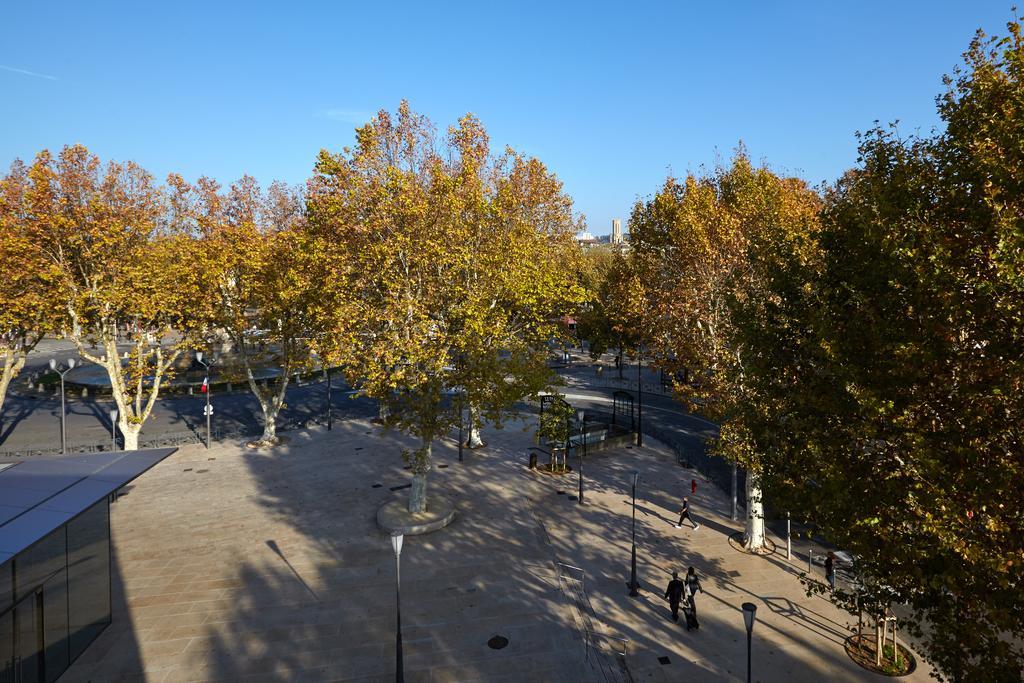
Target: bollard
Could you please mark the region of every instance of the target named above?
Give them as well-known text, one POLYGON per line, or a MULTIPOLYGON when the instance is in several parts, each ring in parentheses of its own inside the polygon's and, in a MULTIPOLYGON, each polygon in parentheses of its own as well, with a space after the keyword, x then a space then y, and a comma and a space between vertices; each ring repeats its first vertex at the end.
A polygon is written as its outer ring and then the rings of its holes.
POLYGON ((809 549, 808 554, 808 570, 807 572, 809 576, 812 572, 813 549, 809 549))
POLYGON ((786 533, 787 547, 787 560, 791 560, 791 521, 790 514, 791 513, 787 512, 787 529, 786 533))

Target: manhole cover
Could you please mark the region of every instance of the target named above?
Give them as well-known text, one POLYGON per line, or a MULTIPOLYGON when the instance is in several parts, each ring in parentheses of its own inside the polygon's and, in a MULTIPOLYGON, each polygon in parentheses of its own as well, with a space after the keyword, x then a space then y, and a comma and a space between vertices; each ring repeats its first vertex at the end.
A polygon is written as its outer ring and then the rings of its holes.
POLYGON ((197 472, 195 473, 205 473, 209 471, 208 469, 200 469, 195 471, 197 472))
POLYGON ((487 645, 492 649, 499 650, 505 648, 509 643, 508 638, 498 635, 496 635, 487 641, 487 645))
POLYGON ((183 470, 185 472, 189 472, 193 471, 193 468, 187 468, 183 470))
POLYGON ((372 488, 378 488, 382 487, 382 484, 378 483, 373 485, 372 484, 372 488))
POLYGON ((447 468, 450 466, 446 464, 441 464, 437 466, 439 467, 437 468, 447 468))
POLYGON ((661 665, 669 665, 670 663, 669 657, 665 656, 660 656, 659 655, 658 660, 661 665))

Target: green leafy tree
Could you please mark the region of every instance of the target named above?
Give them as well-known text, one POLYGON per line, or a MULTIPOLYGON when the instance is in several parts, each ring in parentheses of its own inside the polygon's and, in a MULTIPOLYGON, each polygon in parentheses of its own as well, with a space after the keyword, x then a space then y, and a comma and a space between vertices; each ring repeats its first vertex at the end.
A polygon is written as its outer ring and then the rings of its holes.
POLYGON ((960 681, 1019 681, 1024 669, 1024 610, 1020 609, 1024 574, 1024 446, 1024 152, 1024 46, 1020 22, 1012 22, 1007 36, 989 39, 979 33, 937 105, 946 130, 924 137, 901 138, 895 131, 877 128, 861 138, 860 163, 828 193, 821 231, 808 259, 797 248, 758 250, 766 296, 735 306, 738 335, 747 348, 748 397, 740 418, 761 456, 763 475, 781 504, 813 521, 826 536, 858 556, 861 571, 892 589, 892 600, 912 609, 910 624, 924 653, 944 678, 960 681))
POLYGON ((747 518, 745 546, 756 551, 764 545, 760 451, 753 447, 747 427, 735 415, 747 399, 748 346, 738 337, 731 319, 732 302, 756 299, 763 284, 753 261, 752 245, 792 241, 815 230, 820 198, 799 179, 779 177, 766 168, 754 168, 741 148, 730 166, 705 177, 690 176, 681 182, 670 177, 654 197, 635 206, 630 221, 634 261, 631 287, 637 294, 625 300, 645 300, 645 311, 632 314, 650 342, 661 366, 677 376, 694 369, 695 381, 675 388, 692 409, 720 422, 721 427, 715 446, 717 452, 743 465, 747 471, 747 518))

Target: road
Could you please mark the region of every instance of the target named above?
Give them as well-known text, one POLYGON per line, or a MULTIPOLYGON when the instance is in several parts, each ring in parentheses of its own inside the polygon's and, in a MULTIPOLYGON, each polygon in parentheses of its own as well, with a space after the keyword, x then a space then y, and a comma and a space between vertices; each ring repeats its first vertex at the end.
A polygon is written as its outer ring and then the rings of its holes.
MULTIPOLYGON (((25 391, 23 381, 19 391, 9 394, 0 417, 0 452, 58 449, 60 442, 60 396, 25 391)), ((699 457, 704 453, 704 440, 716 433, 717 427, 711 422, 685 412, 679 403, 668 396, 645 391, 643 401, 644 432, 669 437, 675 446, 699 457)), ((205 396, 198 393, 190 396, 168 395, 160 398, 141 433, 142 445, 164 438, 199 439, 205 437, 205 396)), ((602 386, 616 381, 611 355, 601 359, 604 378, 597 377, 594 362, 576 352, 572 364, 556 369, 566 385, 561 390, 575 407, 610 413, 616 386, 602 386)), ((107 446, 110 442, 110 410, 115 406, 110 398, 83 398, 69 396, 67 402, 67 427, 69 451, 81 446, 107 446)), ((256 432, 261 426, 261 413, 255 397, 246 389, 227 393, 214 393, 212 397, 214 433, 256 432)), ((310 384, 289 386, 279 424, 286 425, 326 419, 326 385, 322 381, 310 384)), ((333 419, 373 414, 377 408, 372 400, 356 397, 343 381, 336 379, 332 382, 333 419)), ((22 376, 46 369, 51 358, 62 362, 77 355, 73 344, 58 340, 44 340, 29 358, 22 376)), ((660 388, 660 375, 644 367, 643 382, 647 388, 660 388)), ((626 389, 635 397, 636 365, 625 370, 626 389)))

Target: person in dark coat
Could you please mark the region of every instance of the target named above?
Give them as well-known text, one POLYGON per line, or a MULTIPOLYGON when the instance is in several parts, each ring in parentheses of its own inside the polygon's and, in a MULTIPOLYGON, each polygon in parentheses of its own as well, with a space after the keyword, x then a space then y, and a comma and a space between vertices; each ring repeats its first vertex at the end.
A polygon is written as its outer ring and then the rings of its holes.
POLYGON ((825 561, 825 570, 826 578, 832 590, 835 590, 836 575, 835 568, 835 561, 836 557, 833 552, 829 551, 825 561))
POLYGON ((693 567, 689 567, 687 575, 684 582, 684 597, 686 604, 684 608, 686 619, 687 630, 700 627, 697 617, 695 598, 697 592, 702 592, 702 587, 693 567))
POLYGON ((678 612, 681 600, 683 596, 685 587, 683 581, 678 580, 678 572, 673 571, 672 575, 672 579, 667 586, 664 597, 669 600, 673 621, 678 622, 678 612))

